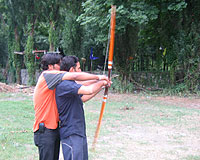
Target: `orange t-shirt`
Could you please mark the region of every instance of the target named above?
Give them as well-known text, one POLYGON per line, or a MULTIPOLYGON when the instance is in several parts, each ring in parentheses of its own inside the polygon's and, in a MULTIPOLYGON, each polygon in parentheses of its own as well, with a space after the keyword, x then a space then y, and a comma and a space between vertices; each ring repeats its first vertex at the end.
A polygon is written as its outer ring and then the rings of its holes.
POLYGON ((58 126, 59 117, 57 109, 56 101, 55 96, 55 89, 56 85, 60 83, 62 80, 63 75, 64 77, 65 72, 61 71, 53 70, 49 71, 45 71, 41 74, 39 78, 36 86, 34 92, 33 98, 35 114, 35 120, 34 124, 33 129, 34 132, 38 130, 39 128, 39 123, 44 123, 46 128, 51 129, 56 129, 58 126))

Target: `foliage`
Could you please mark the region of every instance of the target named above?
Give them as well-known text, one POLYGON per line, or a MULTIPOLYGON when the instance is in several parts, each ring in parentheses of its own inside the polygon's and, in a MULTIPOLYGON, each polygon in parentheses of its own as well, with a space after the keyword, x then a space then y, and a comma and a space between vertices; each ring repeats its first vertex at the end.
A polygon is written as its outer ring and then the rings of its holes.
POLYGON ((10 53, 13 55, 13 65, 16 69, 16 73, 17 77, 16 77, 18 85, 19 84, 21 83, 21 73, 22 59, 21 55, 17 54, 14 54, 14 52, 18 51, 16 52, 20 51, 20 48, 19 41, 15 41, 13 46, 14 50, 14 51, 10 53))
POLYGON ((54 51, 55 49, 55 47, 54 46, 56 45, 57 37, 56 36, 55 25, 53 21, 50 23, 49 32, 49 40, 50 48, 49 49, 50 51, 54 51))
POLYGON ((35 81, 34 77, 35 73, 35 57, 33 53, 32 54, 34 42, 33 41, 33 36, 31 33, 28 37, 27 44, 25 48, 25 61, 26 67, 28 71, 29 77, 29 84, 31 85, 35 85, 35 81))
POLYGON ((0 73, 0 82, 6 83, 6 77, 3 76, 3 73, 0 73))
POLYGON ((172 3, 168 6, 168 10, 177 11, 181 11, 185 8, 187 7, 187 3, 185 1, 177 0, 175 0, 177 1, 172 3))
MULTIPOLYGON (((82 26, 80 26, 80 22, 76 21, 78 16, 81 12, 82 11, 81 4, 79 1, 74 1, 74 2, 67 5, 66 8, 62 8, 61 13, 62 11, 64 21, 63 24, 63 31, 61 34, 62 39, 60 43, 66 55, 75 55, 80 58, 84 57, 85 55, 83 51, 84 47, 84 43, 83 45, 81 44, 85 42, 83 40, 84 35, 82 26)), ((88 38, 87 41, 89 41, 88 38)))
POLYGON ((199 73, 200 67, 199 69, 199 64, 200 60, 198 54, 199 56, 199 50, 200 46, 199 41, 200 36, 199 35, 199 27, 192 23, 191 29, 186 30, 188 31, 182 31, 182 29, 179 33, 179 38, 181 39, 174 39, 174 43, 173 47, 175 52, 177 55, 177 59, 176 70, 180 70, 185 71, 184 73, 185 75, 183 80, 184 80, 186 86, 187 86, 186 90, 191 90, 189 91, 193 92, 197 91, 197 86, 198 88, 200 74, 199 73))
MULTIPOLYGON (((199 42, 200 24, 198 20, 200 12, 200 1, 194 0, 193 1, 179 0, 170 1, 168 0, 157 1, 153 0, 93 0, 70 1, 60 0, 35 1, 29 0, 0 0, 0 17, 1 21, 0 26, 0 55, 3 57, 1 66, 5 68, 7 59, 15 63, 9 65, 9 71, 12 67, 13 73, 17 70, 16 78, 19 82, 19 69, 15 68, 24 67, 22 55, 14 58, 12 53, 16 49, 20 51, 25 50, 30 39, 29 35, 31 32, 34 44, 29 48, 43 50, 56 50, 57 47, 67 55, 75 55, 86 59, 85 68, 90 69, 91 62, 89 57, 91 48, 93 47, 94 55, 100 58, 94 62, 94 66, 104 66, 105 58, 109 42, 110 17, 111 5, 116 5, 116 27, 115 38, 114 61, 113 70, 119 73, 121 78, 120 83, 126 91, 126 86, 129 86, 130 80, 133 76, 133 71, 145 71, 150 72, 154 71, 161 72, 170 72, 170 83, 168 89, 183 83, 187 91, 197 93, 199 82, 199 63, 200 59, 199 42)), ((38 68, 38 62, 34 64, 31 59, 26 58, 26 62, 31 64, 38 68)), ((139 82, 143 86, 143 82, 139 82)))
POLYGON ((16 68, 14 66, 13 61, 14 63, 13 54, 14 56, 13 51, 14 53, 12 38, 11 40, 12 34, 12 32, 9 33, 8 48, 8 60, 9 68, 9 72, 12 78, 12 81, 15 82, 16 82, 15 74, 16 72, 16 68))
POLYGON ((8 27, 5 23, 4 21, 4 23, 0 23, 0 54, 1 52, 0 56, 1 54, 0 64, 0 68, 5 68, 8 57, 7 52, 8 54, 8 44, 7 46, 8 38, 8 34, 7 36, 8 31, 8 27))

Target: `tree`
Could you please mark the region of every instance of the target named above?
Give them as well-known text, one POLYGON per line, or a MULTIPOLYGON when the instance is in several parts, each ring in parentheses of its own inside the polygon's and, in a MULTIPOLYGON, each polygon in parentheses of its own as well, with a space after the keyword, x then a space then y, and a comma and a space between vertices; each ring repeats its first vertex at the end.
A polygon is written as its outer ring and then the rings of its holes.
POLYGON ((10 0, 8 1, 4 1, 5 4, 7 8, 6 13, 7 11, 8 19, 8 25, 10 26, 8 31, 10 35, 10 36, 14 36, 14 38, 11 38, 8 45, 8 51, 10 51, 9 56, 9 58, 10 66, 15 67, 12 69, 16 70, 16 81, 19 85, 21 82, 21 72, 22 60, 22 56, 17 54, 14 54, 15 51, 20 52, 21 50, 21 40, 23 33, 22 26, 23 28, 24 17, 22 16, 23 10, 23 1, 21 0, 14 1, 10 0), (15 34, 12 34, 13 33, 15 34), (12 63, 14 64, 11 64, 12 63))

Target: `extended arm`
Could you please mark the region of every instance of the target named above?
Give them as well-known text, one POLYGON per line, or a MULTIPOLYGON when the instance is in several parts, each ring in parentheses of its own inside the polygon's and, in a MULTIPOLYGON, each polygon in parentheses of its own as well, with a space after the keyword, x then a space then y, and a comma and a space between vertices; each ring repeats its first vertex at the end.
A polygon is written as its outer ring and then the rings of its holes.
POLYGON ((98 81, 97 83, 92 84, 88 86, 81 86, 78 91, 78 94, 89 95, 95 94, 96 93, 101 90, 102 86, 104 86, 108 84, 107 81, 101 80, 102 81, 98 81))
POLYGON ((102 88, 101 87, 98 91, 90 95, 83 95, 81 98, 83 102, 85 102, 89 100, 95 96, 100 92, 102 88))
POLYGON ((73 80, 78 81, 93 80, 107 80, 105 81, 109 82, 108 77, 104 75, 99 75, 91 74, 84 72, 66 72, 62 79, 63 80, 73 80))
POLYGON ((88 86, 94 83, 98 82, 98 80, 88 80, 86 81, 76 81, 76 83, 81 84, 85 86, 88 86))

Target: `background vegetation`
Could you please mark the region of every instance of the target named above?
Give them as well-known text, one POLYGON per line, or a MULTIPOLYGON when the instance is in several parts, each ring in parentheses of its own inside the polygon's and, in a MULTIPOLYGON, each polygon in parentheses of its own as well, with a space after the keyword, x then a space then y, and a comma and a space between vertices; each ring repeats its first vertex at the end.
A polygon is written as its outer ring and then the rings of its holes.
MULTIPOLYGON (((100 58, 93 62, 94 69, 99 68, 103 68, 109 36, 110 14, 110 9, 112 4, 117 6, 116 25, 115 51, 114 56, 114 72, 120 75, 117 80, 117 84, 124 87, 124 91, 132 91, 131 86, 134 82, 134 72, 147 72, 151 73, 155 72, 166 73, 171 76, 164 77, 170 80, 164 87, 176 90, 185 91, 195 93, 199 90, 200 74, 200 38, 200 24, 199 20, 200 10, 200 0, 175 0, 171 1, 167 0, 107 0, 48 0, 44 1, 32 0, 0 0, 0 57, 0 67, 6 69, 4 73, 0 77, 6 77, 8 73, 15 75, 13 81, 20 83, 20 68, 27 68, 30 76, 33 79, 28 82, 32 85, 36 83, 33 77, 35 70, 39 68, 40 59, 38 59, 32 54, 32 50, 43 50, 54 51, 58 48, 66 55, 75 55, 86 59, 85 68, 86 71, 90 70, 90 51, 92 47, 95 56, 100 58), (13 51, 24 51, 25 55, 15 55, 13 51)), ((39 54, 37 56, 41 57, 43 55, 39 54)))

